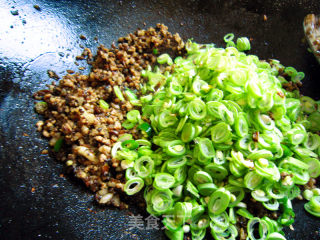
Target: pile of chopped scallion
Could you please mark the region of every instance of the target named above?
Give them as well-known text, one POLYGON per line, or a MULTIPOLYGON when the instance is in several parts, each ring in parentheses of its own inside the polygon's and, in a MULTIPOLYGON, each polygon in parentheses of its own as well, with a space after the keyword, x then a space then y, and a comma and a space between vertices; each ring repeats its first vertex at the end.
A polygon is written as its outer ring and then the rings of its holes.
MULTIPOLYGON (((163 223, 166 228, 166 235, 171 239, 183 239, 184 234, 190 234, 193 239, 204 239, 208 228, 214 239, 235 239, 238 235, 237 220, 240 216, 247 219, 247 239, 285 239, 282 227, 292 225, 295 215, 290 201, 301 195, 299 185, 306 185, 311 178, 317 178, 320 174, 320 137, 316 132, 320 132, 320 104, 309 97, 301 96, 298 91, 290 92, 282 88, 282 84, 291 81, 295 83, 303 79, 304 74, 291 67, 285 67, 276 60, 270 62, 262 61, 255 55, 247 55, 243 51, 251 49, 248 38, 239 38, 235 44, 231 33, 225 36, 226 48, 217 48, 213 44, 204 45, 189 41, 186 45, 187 55, 172 60, 168 54, 163 54, 158 57, 158 64, 175 65, 172 72, 161 72, 159 67, 142 72, 148 81, 142 88, 142 96, 138 100, 131 91, 128 99, 141 106, 141 111, 133 110, 129 112, 123 126, 128 129, 138 126, 146 138, 134 140, 131 135, 123 135, 112 149, 112 156, 120 160, 122 168, 126 169, 125 193, 132 195, 144 189, 144 197, 147 204, 147 211, 154 216, 164 216, 163 223), (243 201, 248 195, 269 211, 278 211, 279 216, 276 220, 266 216, 258 218, 247 210, 247 203, 243 201)), ((309 201, 304 205, 307 212, 320 218, 320 188, 306 190, 301 194, 309 201)))

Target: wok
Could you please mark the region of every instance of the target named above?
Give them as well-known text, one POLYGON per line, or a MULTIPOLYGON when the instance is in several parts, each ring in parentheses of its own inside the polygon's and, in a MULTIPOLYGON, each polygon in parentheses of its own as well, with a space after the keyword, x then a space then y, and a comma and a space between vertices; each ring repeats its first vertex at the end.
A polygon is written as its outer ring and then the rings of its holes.
MULTIPOLYGON (((65 0, 56 1, 52 0, 0 0, 0 136, 0 239, 166 239, 160 229, 147 230, 129 229, 129 211, 136 215, 143 214, 132 199, 130 210, 121 210, 97 206, 93 200, 93 195, 79 182, 68 175, 64 178, 58 175, 64 172, 63 166, 47 155, 40 154, 42 150, 47 148, 47 141, 36 132, 34 125, 41 118, 34 113, 32 94, 53 80, 47 77, 48 68, 63 77, 66 69, 78 71, 78 67, 74 63, 75 56, 80 54, 82 50, 79 45, 86 46, 95 49, 100 42, 108 46, 119 37, 140 28, 152 26, 159 22, 166 24, 171 32, 179 32, 183 39, 193 38, 196 42, 207 43, 215 42, 218 46, 223 46, 223 36, 231 31, 237 36, 247 36, 252 38, 252 53, 263 59, 274 58, 279 59, 285 66, 293 66, 297 69, 306 73, 302 92, 319 100, 318 84, 320 68, 312 54, 307 51, 307 47, 303 40, 302 20, 307 13, 320 13, 320 2, 316 0, 264 0, 255 1, 181 0, 165 1, 149 0, 145 1, 65 0), (80 34, 87 36, 86 40, 79 39, 80 34), (36 3, 41 9, 33 8, 36 3)), ((303 211, 303 201, 295 201, 293 206, 296 212, 295 231, 286 230, 288 239, 294 240, 307 239, 319 239, 320 221, 303 211)))

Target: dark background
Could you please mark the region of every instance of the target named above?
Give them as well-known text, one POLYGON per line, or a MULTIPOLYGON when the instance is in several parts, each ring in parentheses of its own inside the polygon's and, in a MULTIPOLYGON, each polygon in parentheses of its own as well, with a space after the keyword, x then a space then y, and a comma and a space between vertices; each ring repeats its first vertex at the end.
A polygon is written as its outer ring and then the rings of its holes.
MULTIPOLYGON (((180 0, 170 1, 146 1, 64 0, 56 1, 52 0, 34 1, 21 0, 11 1, 0 0, 0 226, 0 239, 165 239, 160 231, 148 231, 128 230, 129 212, 100 207, 93 203, 93 195, 74 179, 59 177, 59 173, 64 173, 63 166, 47 155, 40 155, 41 151, 47 148, 47 141, 36 132, 34 125, 41 118, 34 113, 32 93, 43 88, 51 81, 46 73, 49 68, 63 77, 66 69, 78 70, 73 60, 82 52, 79 43, 95 50, 98 43, 93 37, 98 37, 98 42, 108 46, 119 37, 140 28, 152 26, 159 22, 167 25, 172 32, 179 32, 183 39, 193 38, 196 42, 207 43, 215 42, 218 46, 224 46, 222 39, 226 33, 232 32, 237 36, 253 37, 251 53, 265 59, 270 58, 279 59, 285 66, 294 66, 297 70, 306 72, 303 90, 304 94, 319 99, 318 86, 320 68, 312 54, 307 51, 307 47, 303 40, 302 20, 306 14, 320 12, 320 2, 303 0, 231 1, 180 0), (87 40, 78 39, 80 34, 86 35, 87 40), (34 9, 33 4, 40 5, 41 11, 34 9), (262 20, 265 13, 267 21, 262 20)), ((295 231, 288 231, 288 239, 319 239, 320 221, 303 211, 303 202, 296 202, 294 206, 297 213, 296 221, 294 225, 295 231)), ((135 215, 141 212, 135 207, 133 202, 130 209, 135 215)))

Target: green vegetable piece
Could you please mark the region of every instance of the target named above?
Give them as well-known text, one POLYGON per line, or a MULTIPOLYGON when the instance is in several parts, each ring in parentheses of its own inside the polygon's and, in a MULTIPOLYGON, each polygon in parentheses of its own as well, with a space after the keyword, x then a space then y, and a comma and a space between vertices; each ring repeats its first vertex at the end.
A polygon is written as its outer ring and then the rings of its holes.
POLYGON ((182 131, 181 136, 181 140, 186 143, 190 142, 191 141, 192 141, 195 136, 196 130, 195 126, 191 123, 186 123, 183 128, 182 131))
POLYGON ((109 109, 109 104, 105 101, 102 99, 100 99, 99 102, 100 107, 106 110, 109 109))
POLYGON ((120 101, 124 101, 125 100, 123 95, 119 87, 120 86, 114 86, 113 89, 116 96, 120 101))
POLYGON ((143 187, 144 186, 144 182, 141 178, 137 177, 136 177, 129 179, 126 183, 124 187, 124 191, 125 191, 127 195, 133 195, 140 191, 143 187))
POLYGON ((211 129, 211 137, 213 142, 216 143, 223 143, 228 141, 231 140, 231 136, 232 136, 229 125, 223 122, 220 122, 211 129))
POLYGON ((205 183, 199 184, 198 183, 197 188, 200 194, 204 196, 210 196, 216 189, 217 191, 217 187, 214 183, 210 182, 209 183, 205 183))
POLYGON ((168 65, 172 65, 173 63, 173 62, 170 56, 168 55, 170 54, 163 53, 165 54, 160 54, 162 55, 158 56, 157 61, 159 64, 163 64, 167 63, 168 65))
POLYGON ((205 103, 201 100, 200 99, 196 99, 192 101, 191 101, 188 106, 188 112, 190 116, 191 119, 196 120, 201 120, 205 118, 207 113, 206 107, 205 103))
POLYGON ((122 142, 121 146, 125 148, 127 148, 131 150, 133 150, 137 148, 138 148, 139 145, 138 142, 137 142, 133 140, 126 140, 122 142))
POLYGON ((194 196, 194 197, 199 198, 200 196, 198 191, 197 188, 193 185, 191 181, 187 181, 186 186, 186 190, 194 196))
POLYGON ((185 144, 180 140, 173 140, 175 141, 168 142, 167 147, 166 145, 165 152, 170 156, 180 156, 184 155, 186 151, 185 144))
POLYGON ((202 171, 198 171, 194 174, 193 179, 194 181, 197 185, 205 183, 211 183, 213 182, 212 177, 206 172, 202 171))
POLYGON ((239 51, 247 51, 251 49, 251 47, 249 39, 246 37, 240 37, 242 38, 238 38, 237 41, 236 46, 239 51))
POLYGON ((152 128, 151 128, 150 124, 146 123, 148 122, 144 122, 138 126, 138 130, 139 129, 143 132, 147 134, 149 136, 150 136, 152 132, 152 128))
POLYGON ((170 188, 174 185, 175 181, 175 178, 171 175, 167 173, 157 173, 154 178, 154 187, 160 190, 164 190, 170 188))
POLYGON ((64 140, 63 136, 62 138, 60 138, 55 142, 54 146, 54 150, 55 152, 59 152, 63 144, 64 140))
POLYGON ((229 204, 230 200, 230 192, 223 188, 220 188, 214 192, 210 197, 208 204, 208 207, 209 213, 214 213, 212 214, 218 215, 225 211, 229 204))

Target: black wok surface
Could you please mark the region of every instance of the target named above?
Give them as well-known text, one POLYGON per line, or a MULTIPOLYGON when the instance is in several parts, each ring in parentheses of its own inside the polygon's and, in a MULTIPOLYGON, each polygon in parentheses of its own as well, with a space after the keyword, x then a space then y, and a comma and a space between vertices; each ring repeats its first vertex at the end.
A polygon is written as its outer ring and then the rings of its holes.
MULTIPOLYGON (((0 0, 0 239, 166 239, 160 230, 129 230, 129 211, 98 207, 93 200, 93 195, 82 184, 70 177, 59 177, 59 173, 64 173, 63 166, 47 155, 41 155, 40 152, 47 147, 47 141, 36 132, 34 125, 41 118, 34 113, 32 93, 43 88, 52 80, 47 77, 47 69, 55 71, 60 76, 66 74, 65 69, 78 70, 73 59, 82 52, 79 44, 95 49, 99 42, 108 46, 119 37, 140 28, 152 26, 159 22, 167 25, 172 32, 179 32, 183 39, 194 38, 196 42, 209 43, 213 42, 224 47, 222 39, 226 33, 233 32, 237 36, 247 36, 253 38, 251 52, 262 58, 277 58, 286 66, 293 66, 306 73, 303 90, 304 94, 319 99, 318 86, 320 67, 303 42, 302 20, 307 13, 320 13, 320 2, 316 0, 288 0, 232 1, 196 0, 150 1, 62 0, 58 1, 50 0, 0 0), (85 35, 87 40, 80 40, 79 34, 85 35), (41 11, 34 8, 35 4, 39 5, 41 11), (265 13, 267 21, 262 20, 265 13), (93 37, 98 37, 98 43, 93 37)), ((303 202, 295 202, 294 207, 297 214, 294 226, 295 231, 287 231, 287 237, 292 240, 309 239, 319 239, 320 221, 303 211, 303 202)), ((130 210, 136 215, 142 213, 133 200, 130 210)))

